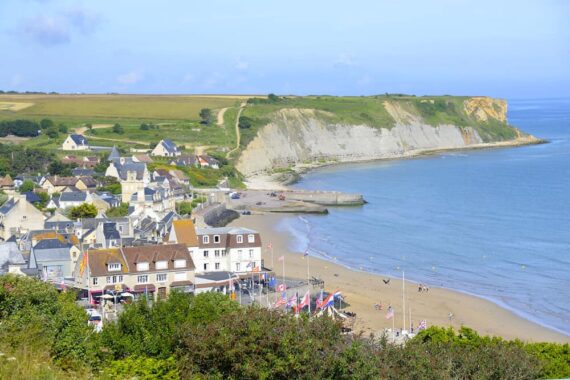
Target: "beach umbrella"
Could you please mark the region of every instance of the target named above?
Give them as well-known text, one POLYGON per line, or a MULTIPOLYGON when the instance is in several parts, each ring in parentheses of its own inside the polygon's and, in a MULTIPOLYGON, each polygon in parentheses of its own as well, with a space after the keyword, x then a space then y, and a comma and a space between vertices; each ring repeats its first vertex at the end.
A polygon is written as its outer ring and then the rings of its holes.
POLYGON ((132 293, 128 292, 123 292, 121 295, 121 296, 126 297, 133 297, 134 299, 134 295, 132 293))
POLYGON ((108 294, 105 294, 100 297, 101 298, 107 300, 109 300, 114 298, 113 296, 108 294))

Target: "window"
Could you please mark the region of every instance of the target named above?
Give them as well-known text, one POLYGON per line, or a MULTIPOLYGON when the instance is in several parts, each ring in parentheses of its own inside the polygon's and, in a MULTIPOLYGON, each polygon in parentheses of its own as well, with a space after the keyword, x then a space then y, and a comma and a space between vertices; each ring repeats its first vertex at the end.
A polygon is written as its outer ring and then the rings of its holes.
POLYGON ((220 263, 218 262, 216 263, 215 264, 215 269, 218 270, 220 269, 220 263))
POLYGON ((121 269, 121 264, 119 263, 109 263, 108 267, 108 271, 120 271, 121 269))
POLYGON ((220 250, 216 250, 214 251, 215 253, 215 257, 219 257, 220 255, 220 250))
POLYGON ((93 280, 93 285, 98 285, 98 278, 94 277, 93 280))
POLYGON ((252 258, 253 256, 253 249, 250 249, 249 252, 249 257, 252 258))
POLYGON ((178 272, 174 274, 174 280, 177 281, 183 281, 187 279, 187 277, 186 272, 178 272))
POLYGON ((255 236, 253 234, 249 234, 248 237, 248 243, 254 243, 255 241, 255 236))
POLYGON ((182 268, 186 267, 186 260, 184 259, 178 259, 174 261, 174 267, 177 268, 182 268))
POLYGON ((121 283, 123 282, 123 277, 124 276, 120 275, 118 277, 118 282, 121 283))
POLYGON ((204 235, 203 238, 203 244, 209 244, 209 237, 208 235, 204 235))
POLYGON ((222 251, 222 256, 226 256, 227 254, 226 250, 224 248, 222 251))
POLYGON ((106 283, 109 284, 111 283, 111 277, 109 276, 107 277, 106 278, 106 283))
POLYGON ((239 243, 243 243, 243 235, 237 235, 237 241, 238 245, 239 243))
POLYGON ((157 274, 156 277, 157 282, 166 282, 167 278, 167 274, 165 273, 160 273, 162 274, 157 274))
POLYGON ((242 254, 242 250, 239 250, 237 251, 240 258, 241 259, 242 254))
POLYGON ((123 226, 121 225, 119 225, 118 230, 120 233, 123 233, 123 226))
POLYGON ((137 271, 148 271, 149 269, 149 263, 147 262, 141 262, 136 264, 137 266, 137 271))
POLYGON ((215 235, 214 238, 214 243, 220 243, 220 237, 219 235, 215 235))
POLYGON ((147 283, 148 281, 148 275, 140 275, 138 276, 137 277, 137 282, 140 283, 147 283))
POLYGON ((155 266, 157 270, 163 269, 167 269, 168 268, 168 264, 166 260, 165 262, 164 260, 162 261, 157 261, 155 266))
POLYGON ((204 270, 208 270, 208 263, 204 263, 203 266, 204 270))
POLYGON ((240 270, 240 263, 236 263, 236 271, 239 272, 240 270))
POLYGON ((202 253, 204 254, 204 258, 207 258, 209 256, 209 252, 210 251, 206 250, 202 253))

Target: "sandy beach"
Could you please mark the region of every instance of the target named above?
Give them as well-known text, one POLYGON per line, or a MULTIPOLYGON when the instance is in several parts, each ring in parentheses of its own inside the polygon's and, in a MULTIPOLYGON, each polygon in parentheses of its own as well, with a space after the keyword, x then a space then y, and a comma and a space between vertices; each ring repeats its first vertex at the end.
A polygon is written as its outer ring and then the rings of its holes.
MULTIPOLYGON (((418 325, 419 321, 425 319, 428 325, 450 326, 457 328, 463 325, 473 328, 483 335, 500 336, 509 339, 518 339, 530 341, 570 342, 570 337, 531 322, 485 299, 446 289, 431 287, 428 292, 418 292, 418 284, 406 280, 406 323, 409 327, 409 307, 414 326, 418 325), (453 316, 450 322, 448 317, 451 312, 453 316)), ((391 304, 395 311, 395 328, 401 328, 403 323, 402 312, 402 281, 392 278, 388 285, 383 282, 384 277, 369 273, 351 270, 331 262, 310 256, 310 268, 311 274, 324 280, 326 291, 340 290, 350 306, 346 309, 357 314, 355 330, 367 333, 377 333, 392 326, 392 320, 385 320, 386 308, 391 304), (376 310, 374 304, 382 304, 383 310, 376 310)), ((280 216, 273 214, 243 216, 230 224, 254 229, 260 231, 264 247, 262 255, 267 267, 271 265, 271 253, 266 247, 270 241, 273 247, 275 263, 280 255, 285 256, 287 278, 307 279, 307 261, 300 252, 293 252, 288 249, 288 243, 292 237, 285 233, 276 231, 275 227, 279 221, 280 216)), ((281 265, 276 265, 275 271, 278 276, 282 275, 281 265)))

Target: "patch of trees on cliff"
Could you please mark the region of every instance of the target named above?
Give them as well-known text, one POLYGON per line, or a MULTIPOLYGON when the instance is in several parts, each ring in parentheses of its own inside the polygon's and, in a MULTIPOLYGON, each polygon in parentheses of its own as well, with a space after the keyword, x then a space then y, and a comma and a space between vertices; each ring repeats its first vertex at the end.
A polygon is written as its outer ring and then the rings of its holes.
POLYGON ((4 137, 8 135, 13 135, 21 137, 33 137, 38 136, 40 128, 39 124, 33 121, 27 120, 8 120, 6 121, 0 121, 0 137, 4 137))

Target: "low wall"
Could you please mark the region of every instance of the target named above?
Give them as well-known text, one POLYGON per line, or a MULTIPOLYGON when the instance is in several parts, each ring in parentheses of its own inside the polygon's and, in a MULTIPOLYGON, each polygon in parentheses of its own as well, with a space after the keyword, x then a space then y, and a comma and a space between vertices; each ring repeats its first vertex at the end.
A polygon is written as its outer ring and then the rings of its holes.
POLYGON ((337 192, 303 191, 288 191, 283 194, 290 200, 295 200, 329 206, 344 206, 363 205, 365 202, 363 196, 359 194, 337 192))

